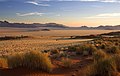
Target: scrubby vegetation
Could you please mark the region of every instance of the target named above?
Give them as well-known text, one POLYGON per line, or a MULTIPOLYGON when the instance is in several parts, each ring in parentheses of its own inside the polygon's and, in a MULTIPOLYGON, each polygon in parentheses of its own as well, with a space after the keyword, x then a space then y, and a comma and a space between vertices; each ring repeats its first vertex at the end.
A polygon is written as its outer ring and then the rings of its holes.
MULTIPOLYGON (((92 45, 96 47, 97 49, 97 50, 93 52, 92 56, 94 61, 91 65, 89 65, 85 68, 84 69, 82 72, 83 72, 83 76, 119 76, 120 68, 120 45, 119 41, 120 41, 118 38, 101 38, 103 39, 98 39, 91 42, 89 43, 92 45)), ((81 73, 76 74, 79 76, 81 73)))
POLYGON ((58 50, 60 50, 56 48, 58 48, 71 46, 72 44, 72 46, 81 44, 81 40, 79 43, 79 40, 61 40, 57 41, 52 39, 35 39, 37 38, 33 39, 29 38, 31 39, 24 39, 18 40, 14 40, 0 41, 0 56, 3 55, 7 55, 20 52, 21 53, 22 52, 35 51, 40 50, 38 51, 51 50, 53 51, 57 49, 58 50))
POLYGON ((25 36, 21 35, 22 36, 10 36, 0 37, 0 41, 3 40, 17 40, 18 39, 29 38, 29 36, 25 36))
POLYGON ((113 58, 115 60, 116 66, 118 71, 120 71, 120 55, 118 54, 116 55, 114 55, 113 58))
POLYGON ((72 66, 72 60, 68 58, 62 58, 62 61, 63 67, 67 68, 71 68, 72 66))
POLYGON ((8 68, 13 68, 11 69, 16 68, 21 68, 19 67, 25 68, 34 69, 43 70, 47 72, 51 72, 52 70, 52 65, 51 61, 46 54, 41 53, 36 51, 32 51, 24 54, 15 54, 11 56, 8 57, 7 60, 3 59, 5 58, 1 59, 0 58, 0 63, 2 68, 5 64, 7 64, 6 60, 7 62, 8 60, 8 68))
POLYGON ((13 54, 13 55, 8 57, 8 67, 11 68, 16 68, 24 66, 24 63, 23 65, 24 62, 23 63, 24 60, 24 55, 22 54, 13 54))
POLYGON ((98 62, 96 62, 92 65, 88 67, 90 68, 86 68, 89 69, 88 73, 86 73, 87 75, 85 76, 116 76, 115 73, 116 71, 117 73, 116 65, 113 59, 109 58, 107 59, 103 59, 98 62))
POLYGON ((77 54, 87 55, 91 55, 96 51, 97 51, 96 47, 92 46, 94 45, 87 44, 83 44, 85 45, 82 45, 78 47, 77 48, 76 52, 77 50, 77 54))
MULTIPOLYGON (((28 51, 25 53, 16 54, 12 54, 9 56, 5 58, 0 58, 0 67, 4 67, 4 65, 5 63, 7 67, 8 65, 8 68, 12 68, 12 69, 21 67, 23 68, 36 69, 45 71, 50 72, 51 72, 53 68, 52 65, 57 65, 57 68, 61 68, 61 66, 66 69, 67 68, 71 69, 71 68, 75 67, 73 65, 73 61, 76 68, 80 67, 80 68, 85 64, 87 64, 85 68, 83 68, 82 72, 85 73, 81 76, 117 76, 120 71, 120 39, 116 37, 112 38, 106 38, 106 37, 104 38, 96 39, 91 41, 80 43, 82 44, 74 45, 70 45, 62 47, 58 47, 53 49, 45 50, 40 51, 42 52, 34 51, 28 51), (79 58, 77 58, 75 62, 73 60, 75 57, 82 57, 87 59, 87 57, 91 58, 91 61, 93 61, 89 64, 85 63, 81 64, 79 64, 83 61, 79 58), (59 63, 54 63, 55 61, 59 63), (77 61, 78 59, 79 61, 79 62, 77 61), (8 64, 6 64, 7 62, 8 64)), ((80 76, 81 72, 80 74, 79 72, 75 74, 79 76, 80 76)))
POLYGON ((104 52, 105 51, 99 50, 95 52, 94 51, 93 58, 95 62, 99 62, 99 61, 108 57, 106 53, 104 52))
POLYGON ((115 46, 116 45, 112 46, 113 45, 109 46, 105 49, 107 53, 114 54, 119 54, 120 52, 119 47, 115 46))

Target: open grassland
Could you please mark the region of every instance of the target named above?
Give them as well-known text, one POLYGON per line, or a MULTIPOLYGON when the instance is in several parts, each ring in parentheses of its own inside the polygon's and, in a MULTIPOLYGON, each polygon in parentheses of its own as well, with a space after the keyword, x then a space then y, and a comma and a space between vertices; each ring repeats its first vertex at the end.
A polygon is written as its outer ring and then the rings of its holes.
POLYGON ((20 76, 22 75, 27 76, 46 76, 44 75, 51 76, 90 76, 120 76, 120 55, 120 47, 119 38, 100 38, 102 39, 98 39, 79 45, 75 45, 69 46, 66 48, 60 48, 55 50, 47 51, 41 51, 43 52, 38 51, 34 51, 23 53, 13 54, 4 58, 4 57, 0 59, 0 67, 4 67, 13 68, 10 70, 11 69, 4 71, 6 70, 2 70, 2 75, 5 76, 10 76, 8 75, 17 76, 17 75, 20 76), (11 71, 13 70, 12 69, 18 73, 19 73, 19 75, 15 73, 11 71), (26 72, 31 72, 23 74, 25 73, 21 70, 25 70, 26 72), (40 71, 35 71, 35 69, 39 70, 40 71), (17 68, 19 69, 14 69, 17 68), (29 68, 29 71, 28 70, 29 68), (33 70, 30 70, 31 69, 33 70))
MULTIPOLYGON (((29 75, 33 76, 38 75, 45 76, 43 75, 52 76, 60 76, 58 75, 65 76, 81 76, 82 73, 82 76, 120 76, 119 71, 120 73, 120 42, 119 44, 120 40, 119 38, 100 38, 102 39, 98 39, 91 41, 78 45, 71 45, 67 47, 63 48, 63 47, 50 50, 51 51, 41 51, 43 52, 37 51, 32 51, 24 53, 12 54, 7 57, 4 58, 4 57, 0 59, 1 68, 2 67, 8 66, 6 67, 11 68, 14 70, 16 68, 20 68, 18 69, 17 73, 21 71, 19 69, 22 68, 21 70, 25 70, 25 68, 28 68, 30 73, 32 74, 22 74, 25 76, 29 76, 29 75), (37 71, 35 71, 35 69, 40 70, 39 72, 37 71), (34 72, 29 69, 34 69, 34 72), (40 72, 43 71, 45 72, 40 72), (69 68, 69 72, 68 70, 69 68)), ((16 76, 19 74, 13 75, 12 70, 9 70, 6 74, 6 72, 2 70, 3 76, 7 76, 10 74, 14 76, 16 76)), ((63 41, 60 43, 64 43, 63 41)), ((32 45, 33 47, 35 46, 33 45, 32 45)), ((25 72, 21 72, 22 73, 24 73, 25 72)), ((34 43, 36 43, 35 41, 34 43)))
MULTIPOLYGON (((34 30, 34 32, 12 32, 10 36, 24 35, 30 37, 26 38, 16 39, 16 37, 13 38, 15 39, 9 40, 1 40, 0 43, 0 76, 120 76, 120 39, 119 35, 114 37, 107 37, 105 36, 93 39, 70 39, 70 38, 73 34, 78 35, 76 34, 83 35, 79 33, 70 32, 70 34, 66 33, 64 32, 66 31, 58 30, 62 32, 58 32, 54 30, 51 31, 38 31, 37 34, 34 30)), ((10 33, 4 33, 3 35, 8 34, 10 33)), ((93 33, 89 33, 92 34, 97 33, 95 32, 93 33)))
POLYGON ((12 40, 0 41, 0 55, 4 55, 16 53, 20 52, 21 53, 31 51, 35 50, 33 51, 38 51, 49 50, 58 48, 63 47, 75 45, 79 45, 81 42, 82 41, 90 40, 92 39, 88 39, 78 40, 80 39, 76 40, 57 40, 57 41, 54 39, 49 39, 51 38, 47 39, 43 39, 42 38, 38 39, 28 39, 16 40, 12 40))

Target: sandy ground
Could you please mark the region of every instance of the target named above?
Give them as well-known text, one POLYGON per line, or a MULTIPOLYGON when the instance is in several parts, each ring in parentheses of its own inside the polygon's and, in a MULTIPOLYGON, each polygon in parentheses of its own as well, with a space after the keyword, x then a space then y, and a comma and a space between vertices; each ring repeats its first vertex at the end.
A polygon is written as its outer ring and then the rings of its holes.
POLYGON ((14 35, 12 36, 16 35, 20 35, 35 36, 79 36, 83 35, 98 34, 105 33, 119 31, 117 30, 57 30, 43 31, 28 31, 32 29, 28 28, 30 29, 20 28, 4 28, 0 27, 0 36, 11 35, 9 36, 14 35))

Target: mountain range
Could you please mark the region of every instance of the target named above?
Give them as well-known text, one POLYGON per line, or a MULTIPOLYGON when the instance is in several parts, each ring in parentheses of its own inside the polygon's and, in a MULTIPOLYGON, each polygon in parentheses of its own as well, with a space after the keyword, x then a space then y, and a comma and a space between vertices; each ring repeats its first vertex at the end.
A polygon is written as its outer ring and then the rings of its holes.
POLYGON ((44 23, 46 24, 36 23, 29 24, 21 23, 11 23, 7 21, 0 21, 0 27, 7 27, 20 28, 41 28, 45 27, 43 28, 54 29, 70 29, 83 30, 120 30, 120 25, 117 25, 113 26, 109 25, 103 26, 101 25, 97 27, 90 27, 86 26, 76 27, 70 27, 62 24, 52 23, 44 23))

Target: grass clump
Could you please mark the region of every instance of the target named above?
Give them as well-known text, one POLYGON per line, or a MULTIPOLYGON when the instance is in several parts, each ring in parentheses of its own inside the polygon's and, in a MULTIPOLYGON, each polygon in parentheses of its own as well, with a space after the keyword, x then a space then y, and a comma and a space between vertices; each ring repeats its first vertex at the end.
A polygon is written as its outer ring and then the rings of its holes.
POLYGON ((16 68, 24 66, 23 62, 24 58, 24 55, 22 54, 13 54, 12 56, 8 56, 8 67, 11 68, 16 68))
POLYGON ((118 54, 114 56, 113 57, 113 58, 115 61, 117 68, 118 71, 120 71, 120 55, 118 54))
POLYGON ((62 63, 65 68, 71 68, 72 66, 72 60, 68 58, 62 58, 62 63))
POLYGON ((76 54, 88 55, 92 55, 96 50, 97 52, 97 48, 94 46, 90 44, 85 44, 81 46, 80 46, 76 52, 78 53, 76 54))
POLYGON ((23 67, 33 69, 38 69, 43 70, 49 72, 52 70, 52 65, 50 60, 47 55, 44 54, 36 51, 35 53, 35 51, 31 51, 31 52, 23 54, 19 54, 12 56, 8 58, 9 67, 14 68, 23 67))
POLYGON ((116 65, 113 59, 111 58, 107 58, 109 59, 105 59, 98 61, 100 62, 96 62, 92 65, 87 68, 88 69, 86 74, 88 74, 85 76, 116 76, 117 68, 116 70, 116 65))
POLYGON ((6 68, 8 66, 7 63, 7 59, 3 58, 0 58, 0 68, 6 68))
POLYGON ((106 50, 107 53, 114 54, 120 54, 120 51, 118 47, 116 46, 109 46, 106 50))
POLYGON ((100 48, 102 49, 106 49, 106 45, 105 44, 101 44, 100 48))
POLYGON ((107 58, 107 54, 103 51, 101 50, 97 50, 99 51, 94 52, 93 57, 94 61, 97 62, 100 60, 107 58))

